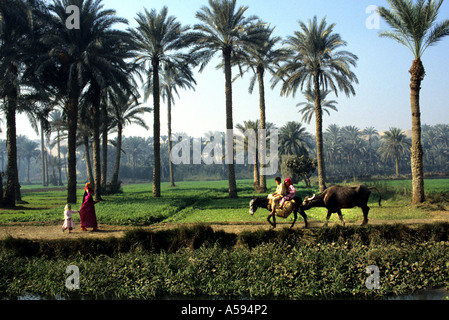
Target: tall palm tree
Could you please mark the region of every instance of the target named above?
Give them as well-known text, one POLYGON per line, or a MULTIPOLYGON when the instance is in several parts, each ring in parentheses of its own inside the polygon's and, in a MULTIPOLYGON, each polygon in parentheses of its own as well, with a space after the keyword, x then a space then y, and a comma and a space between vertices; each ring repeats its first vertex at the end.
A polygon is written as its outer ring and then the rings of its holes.
POLYGON ((348 96, 356 94, 352 84, 353 82, 358 83, 357 77, 351 70, 351 66, 356 66, 357 56, 347 51, 336 51, 342 47, 346 46, 346 42, 341 39, 340 35, 333 32, 334 24, 328 26, 324 17, 319 24, 315 16, 313 20, 309 20, 307 25, 299 21, 301 31, 296 31, 293 36, 289 36, 284 42, 286 49, 290 50, 292 54, 288 61, 280 68, 277 74, 277 79, 273 83, 273 87, 282 79, 281 95, 291 95, 294 97, 298 87, 302 90, 305 85, 315 92, 315 117, 316 125, 317 157, 319 184, 320 192, 326 188, 325 181, 325 170, 323 158, 322 108, 320 91, 331 89, 338 97, 338 91, 342 91, 348 96))
MULTIPOLYGON (((102 180, 107 179, 105 170, 102 177, 100 154, 100 134, 101 124, 103 124, 103 135, 106 141, 103 147, 103 165, 106 165, 107 149, 107 104, 103 103, 102 98, 108 87, 118 91, 120 87, 130 87, 129 76, 132 67, 125 60, 133 57, 132 51, 133 45, 129 33, 118 30, 112 29, 113 25, 118 23, 127 24, 127 20, 116 16, 115 10, 102 10, 99 19, 101 21, 98 25, 94 33, 96 40, 87 49, 88 53, 84 58, 86 77, 88 81, 88 89, 86 90, 87 100, 92 106, 91 112, 93 120, 93 154, 95 197, 96 201, 101 200, 101 193, 102 180)), ((98 7, 101 9, 102 5, 98 7)))
MULTIPOLYGON (((287 56, 288 51, 283 48, 277 48, 276 46, 281 40, 281 38, 272 36, 274 29, 260 21, 260 26, 256 26, 261 29, 261 43, 257 46, 250 46, 248 49, 246 54, 242 56, 241 61, 237 61, 241 66, 247 68, 244 72, 252 71, 253 75, 250 80, 250 84, 248 90, 250 94, 252 94, 257 79, 259 91, 259 97, 260 129, 267 130, 266 121, 265 89, 264 78, 266 71, 267 71, 274 75, 279 67, 280 62, 284 61, 287 56)), ((266 177, 264 174, 260 174, 259 180, 260 186, 260 191, 266 190, 266 177)), ((262 165, 265 163, 265 144, 264 143, 260 144, 261 148, 260 153, 261 158, 259 160, 262 165)), ((242 73, 238 75, 244 75, 242 73)))
POLYGON ((142 116, 147 112, 152 112, 151 108, 142 106, 138 103, 136 97, 129 92, 123 94, 117 93, 111 94, 111 98, 110 101, 112 105, 111 120, 111 125, 117 129, 117 139, 115 144, 116 150, 116 156, 113 174, 111 184, 113 187, 118 187, 118 181, 122 148, 122 139, 124 127, 129 124, 136 124, 148 130, 148 128, 142 116))
POLYGON ((31 9, 24 0, 4 0, 0 6, 0 75, 0 99, 4 99, 2 106, 5 114, 7 127, 7 156, 8 158, 6 171, 7 179, 4 201, 5 206, 15 206, 16 194, 18 187, 17 152, 16 129, 16 112, 19 107, 20 83, 20 79, 24 69, 24 47, 33 27, 33 19, 31 13, 31 9))
MULTIPOLYGON (((231 58, 240 56, 243 52, 247 51, 249 47, 260 45, 262 36, 261 28, 257 27, 255 16, 245 17, 244 15, 249 7, 243 6, 237 8, 236 4, 236 0, 209 0, 209 7, 203 6, 196 14, 196 18, 201 22, 193 27, 197 32, 194 37, 195 45, 194 52, 198 54, 203 60, 200 68, 200 72, 204 69, 205 65, 211 60, 215 53, 220 52, 222 56, 222 66, 224 66, 225 80, 226 120, 226 127, 228 135, 226 141, 226 150, 229 154, 233 149, 233 140, 228 133, 233 132, 232 95, 232 77, 231 58)), ((233 198, 238 197, 235 176, 235 171, 233 161, 228 164, 228 169, 229 197, 233 198)))
POLYGON ((386 37, 394 40, 405 46, 411 50, 415 58, 409 71, 411 75, 410 91, 411 89, 410 97, 412 120, 412 134, 411 163, 413 191, 413 203, 417 204, 425 201, 424 190, 423 159, 423 154, 421 136, 420 103, 419 99, 421 84, 425 75, 425 71, 421 58, 428 47, 436 44, 444 37, 449 35, 449 18, 439 23, 436 22, 439 10, 444 0, 419 0, 415 3, 410 0, 388 0, 390 9, 383 7, 379 7, 378 11, 380 15, 393 30, 391 31, 384 31, 379 34, 382 37, 386 37))
POLYGON ((391 158, 395 160, 396 168, 396 175, 398 178, 400 174, 399 171, 399 161, 401 156, 407 153, 408 149, 411 145, 408 139, 401 129, 397 128, 390 128, 389 131, 386 131, 384 136, 381 137, 382 143, 379 149, 379 151, 383 159, 391 158))
MULTIPOLYGON (((167 103, 167 107, 168 147, 169 164, 170 186, 175 187, 174 174, 174 167, 171 159, 172 141, 172 128, 171 124, 172 114, 172 106, 175 102, 175 94, 179 97, 178 88, 195 90, 196 81, 194 78, 190 63, 182 64, 184 65, 166 63, 161 71, 160 78, 160 85, 161 95, 163 99, 167 103)), ((144 86, 144 100, 145 102, 152 91, 152 77, 148 77, 147 81, 144 86)))
POLYGON ((160 134, 160 72, 161 66, 168 64, 177 65, 181 65, 185 64, 189 57, 181 52, 180 50, 190 45, 186 37, 187 27, 181 25, 174 16, 168 16, 168 8, 164 6, 158 14, 154 9, 149 12, 146 8, 143 13, 138 13, 136 20, 138 24, 137 28, 130 31, 136 43, 138 52, 136 60, 145 71, 148 77, 152 75, 153 113, 154 153, 153 184, 153 197, 160 197, 161 193, 160 187, 161 175, 160 134))
MULTIPOLYGON (((307 101, 305 102, 298 103, 297 106, 300 106, 304 105, 304 107, 298 111, 303 114, 301 121, 306 122, 304 123, 310 124, 310 122, 315 113, 315 92, 309 88, 303 93, 303 94, 307 101)), ((322 110, 325 111, 329 116, 330 114, 329 108, 330 109, 335 111, 339 111, 336 107, 337 101, 333 100, 326 100, 327 95, 331 92, 329 90, 325 91, 320 90, 320 94, 321 106, 322 110)))
MULTIPOLYGON (((47 48, 46 53, 40 58, 40 67, 36 70, 47 86, 58 92, 62 96, 66 96, 64 110, 67 116, 68 128, 68 167, 67 202, 76 204, 76 149, 79 101, 81 94, 91 78, 92 74, 92 66, 101 66, 100 55, 104 52, 102 48, 102 40, 112 24, 119 21, 112 17, 116 13, 112 10, 102 10, 101 0, 54 0, 49 9, 52 15, 48 23, 51 27, 51 31, 42 35, 41 44, 47 48), (67 29, 66 24, 67 15, 66 8, 70 5, 76 5, 80 10, 80 29, 67 29)), ((94 81, 89 84, 94 88, 99 84, 94 81)))

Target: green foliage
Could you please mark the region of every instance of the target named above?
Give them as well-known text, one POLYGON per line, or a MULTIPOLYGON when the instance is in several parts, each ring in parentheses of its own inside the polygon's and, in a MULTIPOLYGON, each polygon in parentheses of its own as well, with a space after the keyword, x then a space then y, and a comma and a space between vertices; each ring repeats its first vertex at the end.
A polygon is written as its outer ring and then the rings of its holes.
POLYGON ((310 230, 260 231, 235 235, 212 231, 209 227, 202 225, 161 232, 133 231, 121 239, 34 242, 9 238, 0 242, 0 291, 3 297, 15 297, 29 293, 48 298, 63 297, 75 298, 144 299, 179 296, 213 296, 243 298, 263 298, 272 297, 296 299, 315 298, 372 297, 409 293, 423 288, 449 286, 449 253, 448 246, 449 224, 442 223, 411 228, 402 225, 361 227, 338 227, 310 230), (80 267, 80 289, 73 292, 64 287, 66 277, 65 270, 71 264, 80 267), (367 265, 377 265, 380 270, 380 290, 368 290, 364 284, 368 276, 365 272, 367 265), (63 252, 65 247, 77 252, 63 252), (161 246, 155 251, 156 243, 161 246), (56 249, 50 255, 51 248, 56 249))
POLYGON ((317 167, 317 163, 316 159, 312 159, 304 155, 299 156, 291 155, 287 155, 282 157, 281 171, 284 178, 290 178, 296 185, 300 180, 305 181, 306 187, 311 187, 310 183, 310 179, 312 175, 315 171, 317 167))

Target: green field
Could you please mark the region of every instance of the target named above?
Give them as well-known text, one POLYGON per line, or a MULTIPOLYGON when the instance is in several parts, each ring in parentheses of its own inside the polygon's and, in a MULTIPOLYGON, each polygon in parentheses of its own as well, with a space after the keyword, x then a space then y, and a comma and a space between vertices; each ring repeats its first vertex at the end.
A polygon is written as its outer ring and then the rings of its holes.
MULTIPOLYGON (((258 222, 265 221, 268 211, 260 209, 253 217, 248 212, 248 206, 251 196, 255 195, 251 180, 240 180, 237 182, 239 198, 229 200, 227 190, 227 181, 182 182, 178 182, 176 187, 170 188, 167 183, 162 183, 162 198, 153 198, 151 192, 152 184, 136 184, 123 186, 123 193, 104 196, 104 200, 96 205, 97 217, 100 223, 120 225, 129 225, 144 226, 159 222, 181 223, 190 222, 220 223, 225 222, 258 222)), ((430 179, 425 181, 426 194, 430 200, 425 204, 417 207, 411 205, 411 181, 405 180, 390 180, 366 183, 380 189, 382 196, 382 207, 377 206, 377 194, 373 191, 369 204, 371 210, 369 215, 370 219, 394 220, 399 219, 419 219, 429 217, 430 212, 434 210, 444 210, 447 203, 443 195, 448 193, 449 179, 430 179)), ((45 189, 39 186, 32 187, 28 186, 21 197, 26 203, 18 205, 16 209, 0 209, 0 223, 25 222, 51 222, 62 221, 66 195, 66 190, 45 189)), ((362 214, 360 208, 343 210, 345 222, 355 222, 362 219, 362 214)), ((322 208, 314 208, 306 212, 310 219, 321 221, 325 220, 326 210, 322 208)), ((309 189, 300 184, 296 186, 298 196, 302 198, 318 192, 316 188, 309 189)), ((78 192, 79 202, 71 207, 74 209, 79 209, 83 191, 81 185, 78 192)), ((271 191, 275 190, 275 181, 269 181, 268 186, 271 191)), ((333 215, 330 221, 338 221, 337 215, 333 215)), ((294 218, 290 216, 286 221, 290 221, 294 218)), ((80 218, 75 216, 75 221, 80 218)))

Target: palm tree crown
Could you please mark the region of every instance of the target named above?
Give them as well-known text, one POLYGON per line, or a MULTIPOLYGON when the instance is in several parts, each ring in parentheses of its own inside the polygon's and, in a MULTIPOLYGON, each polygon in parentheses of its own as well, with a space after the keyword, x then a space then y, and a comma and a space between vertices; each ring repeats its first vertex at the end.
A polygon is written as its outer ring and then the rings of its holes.
POLYGON ((391 10, 384 7, 378 9, 379 13, 393 30, 380 32, 380 36, 392 39, 402 44, 411 50, 414 55, 415 59, 421 58, 424 52, 428 47, 436 44, 445 36, 449 36, 449 19, 436 23, 438 12, 444 0, 434 1, 436 0, 418 0, 415 5, 409 0, 388 0, 391 10))
POLYGON ((310 144, 311 136, 302 125, 301 123, 293 121, 289 121, 280 129, 279 140, 279 152, 284 155, 304 155, 309 156, 308 151, 311 147, 310 144))
POLYGON ((209 4, 210 8, 203 6, 196 14, 196 18, 200 20, 201 24, 194 24, 194 30, 199 31, 193 35, 196 46, 195 50, 200 52, 202 63, 200 69, 201 72, 217 51, 222 51, 224 56, 228 54, 237 57, 242 54, 247 50, 248 46, 255 45, 258 37, 262 36, 261 31, 256 25, 257 17, 255 16, 245 17, 244 15, 249 7, 243 6, 237 8, 236 4, 236 0, 209 0, 209 4))
POLYGON ((359 83, 357 77, 350 69, 351 66, 356 66, 357 56, 347 51, 335 51, 338 49, 347 45, 341 38, 339 34, 333 33, 334 23, 328 26, 324 17, 319 24, 316 17, 306 25, 299 20, 301 31, 296 31, 293 36, 288 36, 284 43, 287 49, 293 52, 289 60, 278 72, 278 79, 274 81, 273 85, 276 85, 279 80, 283 80, 281 91, 282 95, 295 95, 298 88, 300 88, 302 92, 305 84, 308 87, 312 87, 315 81, 319 81, 320 87, 326 90, 329 88, 338 96, 338 91, 343 91, 347 96, 356 94, 351 82, 359 83))
MULTIPOLYGON (((314 106, 315 98, 315 93, 309 87, 303 94, 307 101, 308 102, 302 102, 297 104, 297 106, 305 106, 297 112, 303 114, 301 121, 305 122, 305 123, 309 124, 315 112, 315 104, 314 106)), ((330 110, 338 111, 337 106, 336 108, 337 101, 333 100, 326 100, 327 95, 331 92, 329 90, 325 91, 320 90, 321 99, 321 106, 324 111, 330 116, 330 110)))

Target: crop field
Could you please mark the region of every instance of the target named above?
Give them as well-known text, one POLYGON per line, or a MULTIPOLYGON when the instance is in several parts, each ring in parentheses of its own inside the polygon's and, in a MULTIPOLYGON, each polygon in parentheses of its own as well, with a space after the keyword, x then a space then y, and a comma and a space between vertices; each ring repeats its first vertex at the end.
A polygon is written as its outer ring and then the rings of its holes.
MULTIPOLYGON (((252 216, 248 212, 250 199, 253 195, 260 196, 267 196, 254 193, 251 180, 239 180, 237 184, 240 197, 230 200, 227 195, 227 181, 182 182, 178 182, 176 187, 169 188, 167 183, 162 183, 162 198, 155 198, 151 197, 151 184, 136 184, 123 186, 123 193, 103 196, 104 200, 96 205, 97 217, 100 223, 116 225, 147 226, 156 223, 227 223, 231 222, 250 223, 260 223, 266 221, 267 211, 261 209, 252 216)), ((369 215, 370 220, 394 220, 431 218, 433 212, 444 212, 448 203, 447 198, 449 179, 426 180, 426 189, 429 200, 425 204, 418 207, 410 205, 411 181, 403 180, 398 180, 371 182, 366 184, 378 187, 382 195, 382 206, 378 207, 377 201, 378 197, 376 192, 372 193, 368 204, 371 209, 369 215)), ((66 190, 44 189, 37 186, 33 188, 26 188, 22 197, 25 203, 21 204, 15 209, 0 209, 0 223, 28 222, 45 223, 62 221, 66 195, 66 190)), ((360 208, 343 210, 345 222, 356 222, 362 219, 362 214, 360 208)), ((312 221, 325 221, 326 210, 322 208, 313 208, 306 212, 312 221)), ((296 187, 297 195, 302 198, 318 193, 317 189, 309 189, 300 184, 296 187)), ((75 210, 79 209, 83 190, 80 186, 78 194, 79 202, 71 207, 75 210)), ((272 193, 275 189, 274 181, 269 181, 268 186, 272 193)), ((335 223, 338 219, 337 215, 333 215, 330 221, 335 223)), ((298 217, 298 224, 302 223, 302 218, 298 217)), ((286 221, 293 221, 291 215, 286 221)), ((75 223, 79 217, 75 216, 75 223)))

